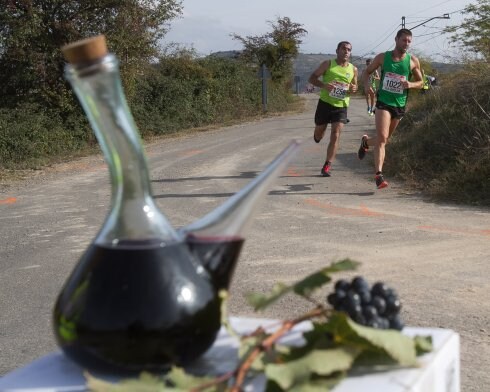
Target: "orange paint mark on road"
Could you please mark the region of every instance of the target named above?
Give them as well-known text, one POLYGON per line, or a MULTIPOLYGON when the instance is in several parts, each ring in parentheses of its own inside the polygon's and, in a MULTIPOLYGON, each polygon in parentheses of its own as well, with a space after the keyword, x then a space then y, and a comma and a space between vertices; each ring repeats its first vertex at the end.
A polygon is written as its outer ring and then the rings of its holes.
POLYGON ((17 199, 14 197, 9 197, 9 198, 1 200, 0 201, 0 205, 7 204, 13 204, 17 202, 17 199))
POLYGON ((365 216, 383 216, 386 214, 381 213, 371 210, 363 204, 360 205, 360 210, 362 211, 362 215, 365 216))
POLYGON ((190 150, 182 152, 178 155, 185 157, 190 157, 199 154, 203 152, 203 150, 190 150))
POLYGON ((465 229, 457 228, 459 229, 448 227, 447 227, 425 226, 419 226, 416 228, 423 230, 442 232, 445 232, 459 234, 464 234, 477 235, 486 236, 490 237, 490 230, 483 230, 465 229))
POLYGON ((287 176, 294 177, 298 177, 304 174, 304 170, 299 170, 299 171, 294 167, 289 167, 287 170, 287 176))
POLYGON ((306 204, 325 210, 335 215, 354 216, 382 217, 386 215, 385 214, 373 211, 369 209, 365 206, 361 205, 359 209, 339 207, 335 206, 330 203, 324 203, 319 201, 315 199, 310 198, 305 200, 306 204))

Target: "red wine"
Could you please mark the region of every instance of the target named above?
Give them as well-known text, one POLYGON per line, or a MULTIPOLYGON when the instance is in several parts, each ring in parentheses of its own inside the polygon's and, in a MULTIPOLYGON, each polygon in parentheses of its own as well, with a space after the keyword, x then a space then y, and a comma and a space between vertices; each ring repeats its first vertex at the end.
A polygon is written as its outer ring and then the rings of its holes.
POLYGON ((190 249, 210 273, 217 289, 228 289, 232 278, 237 261, 243 245, 244 239, 240 237, 229 237, 225 239, 218 237, 201 237, 189 235, 186 240, 190 249))
POLYGON ((58 343, 67 356, 86 368, 102 371, 122 371, 163 370, 174 364, 182 366, 197 358, 212 345, 220 328, 220 301, 217 295, 219 289, 228 286, 231 275, 243 240, 211 241, 194 238, 189 244, 185 242, 161 247, 158 243, 150 241, 127 242, 114 247, 92 245, 82 257, 59 295, 54 311, 54 321, 55 333, 58 343), (218 272, 214 278, 207 269, 206 265, 218 272), (205 262, 197 262, 196 257, 206 259, 205 262), (224 260, 222 267, 217 259, 224 260))

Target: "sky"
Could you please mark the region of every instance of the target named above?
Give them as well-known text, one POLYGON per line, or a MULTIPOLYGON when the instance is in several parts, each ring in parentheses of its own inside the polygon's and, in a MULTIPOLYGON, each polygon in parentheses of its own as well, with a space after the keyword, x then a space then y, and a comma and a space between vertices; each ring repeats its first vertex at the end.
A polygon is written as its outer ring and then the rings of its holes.
POLYGON ((230 35, 235 33, 242 37, 262 35, 273 30, 268 21, 275 22, 278 18, 289 17, 292 22, 301 24, 309 33, 302 38, 300 53, 334 53, 338 42, 346 40, 352 43, 354 56, 371 57, 377 53, 392 49, 396 33, 401 27, 403 15, 407 29, 413 27, 412 52, 434 61, 454 62, 460 51, 449 42, 449 36, 440 32, 444 27, 458 25, 469 15, 462 15, 460 11, 466 6, 477 0, 408 0, 404 1, 382 0, 253 0, 182 0, 183 12, 180 17, 171 21, 169 33, 165 36, 164 43, 173 42, 195 50, 199 55, 204 56, 218 51, 237 50, 243 49, 240 42, 232 39, 230 35), (449 19, 440 19, 445 14, 449 14, 449 19))

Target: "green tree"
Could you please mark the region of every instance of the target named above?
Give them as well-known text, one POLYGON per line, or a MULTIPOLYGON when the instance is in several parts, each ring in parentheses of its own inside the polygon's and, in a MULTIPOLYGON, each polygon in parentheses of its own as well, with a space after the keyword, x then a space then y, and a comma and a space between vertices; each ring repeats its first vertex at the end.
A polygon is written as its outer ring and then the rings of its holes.
POLYGON ((168 21, 181 14, 181 0, 86 0, 82 1, 66 0, 0 0, 0 107, 15 107, 19 102, 32 101, 53 107, 64 107, 72 100, 63 78, 63 59, 59 48, 66 43, 97 34, 106 34, 110 50, 116 54, 121 61, 123 77, 129 91, 139 69, 159 55, 158 42, 168 30, 168 21))
POLYGON ((292 22, 287 16, 283 18, 277 18, 276 22, 268 21, 267 23, 272 27, 272 31, 261 36, 251 36, 243 37, 236 34, 232 34, 233 39, 240 41, 244 47, 241 57, 246 61, 260 66, 264 63, 270 71, 272 79, 276 81, 282 80, 283 81, 289 80, 292 74, 292 60, 297 56, 301 42, 300 38, 308 33, 300 24, 292 22))
POLYGON ((477 0, 476 3, 467 5, 462 12, 468 16, 460 26, 451 26, 445 29, 446 32, 453 33, 451 40, 453 42, 472 49, 477 53, 483 56, 486 61, 490 61, 490 0, 477 0))

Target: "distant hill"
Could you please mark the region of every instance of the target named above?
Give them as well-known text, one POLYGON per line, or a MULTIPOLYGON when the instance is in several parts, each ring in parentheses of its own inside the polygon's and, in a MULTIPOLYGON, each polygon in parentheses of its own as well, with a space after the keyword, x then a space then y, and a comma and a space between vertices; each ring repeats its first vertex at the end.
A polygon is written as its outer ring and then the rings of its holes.
MULTIPOLYGON (((312 72, 319 66, 322 61, 330 59, 336 58, 336 54, 308 54, 300 53, 294 61, 294 66, 295 76, 299 76, 299 91, 301 92, 305 91, 308 79, 312 72)), ((449 73, 457 71, 461 69, 464 66, 460 64, 453 64, 437 62, 432 62, 431 65, 439 74, 449 73)), ((354 56, 352 59, 352 63, 358 68, 359 76, 361 75, 365 68, 365 58, 362 58, 354 56)))
MULTIPOLYGON (((312 72, 319 66, 322 61, 332 59, 336 57, 336 54, 326 54, 322 53, 312 54, 301 53, 293 60, 294 76, 299 77, 298 88, 299 92, 304 92, 308 83, 308 79, 312 72)), ((450 73, 461 69, 464 65, 436 62, 432 62, 431 65, 439 74, 450 73)), ((224 51, 212 53, 211 56, 229 58, 236 58, 240 56, 241 51, 234 50, 232 51, 224 51)), ((365 58, 362 58, 354 56, 352 59, 352 63, 357 67, 360 76, 365 67, 365 58)), ((296 90, 296 85, 294 85, 292 89, 296 90)))
MULTIPOLYGON (((293 61, 293 67, 295 76, 299 77, 299 91, 301 92, 305 91, 308 79, 311 74, 316 67, 323 61, 327 59, 331 59, 337 56, 334 54, 306 54, 300 53, 293 61)), ((222 58, 238 58, 241 52, 242 51, 233 50, 231 51, 227 51, 213 52, 210 56, 222 58)))
MULTIPOLYGON (((308 83, 308 79, 312 72, 319 66, 321 62, 331 59, 336 58, 336 54, 308 54, 300 53, 293 61, 293 65, 295 76, 299 77, 298 88, 299 92, 304 92, 308 83)), ((296 84, 292 89, 296 90, 296 84)))
POLYGON ((210 54, 211 57, 226 58, 230 58, 234 59, 239 57, 241 53, 241 51, 235 50, 232 50, 228 51, 224 51, 214 52, 210 54))
POLYGON ((455 72, 460 70, 465 66, 462 64, 455 64, 436 62, 432 62, 431 65, 438 73, 442 74, 455 72))

